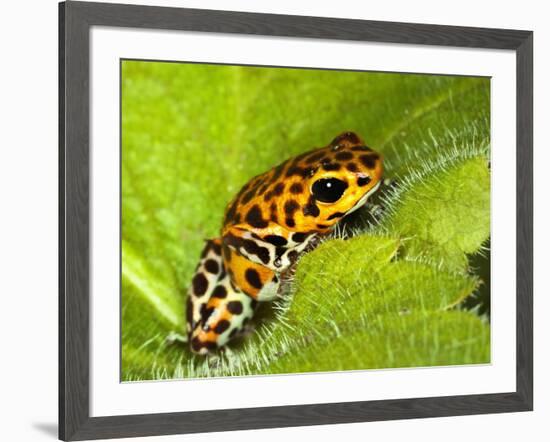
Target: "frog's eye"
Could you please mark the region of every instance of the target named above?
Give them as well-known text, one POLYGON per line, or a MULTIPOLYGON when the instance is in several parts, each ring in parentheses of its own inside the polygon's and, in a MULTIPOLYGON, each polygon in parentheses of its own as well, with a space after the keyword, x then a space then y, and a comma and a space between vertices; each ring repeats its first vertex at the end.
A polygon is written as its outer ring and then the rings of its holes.
POLYGON ((347 182, 334 178, 324 178, 318 180, 314 182, 311 189, 314 197, 319 201, 328 203, 332 203, 338 201, 341 197, 348 186, 347 182))

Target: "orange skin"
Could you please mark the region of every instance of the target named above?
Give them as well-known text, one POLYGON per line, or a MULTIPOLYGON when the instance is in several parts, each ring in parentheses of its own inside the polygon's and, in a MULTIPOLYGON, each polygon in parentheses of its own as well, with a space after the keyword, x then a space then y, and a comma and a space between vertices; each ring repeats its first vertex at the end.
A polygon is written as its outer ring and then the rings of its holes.
POLYGON ((206 355, 210 350, 223 346, 251 318, 256 301, 272 300, 277 294, 278 275, 296 260, 311 238, 328 233, 346 215, 359 208, 378 187, 382 181, 383 167, 381 156, 366 146, 359 136, 350 131, 338 136, 327 146, 306 152, 286 161, 266 172, 251 179, 227 206, 220 239, 212 240, 222 252, 210 250, 209 259, 202 259, 194 279, 188 303, 188 327, 192 351, 206 355), (222 270, 217 280, 202 267, 209 260, 217 260, 222 270), (244 302, 244 312, 235 315, 226 308, 231 300, 244 302), (213 290, 224 291, 230 294, 223 299, 210 295, 213 290), (225 289, 214 288, 214 284, 223 285, 225 289), (241 321, 235 318, 243 315, 247 317, 241 321), (208 276, 205 290, 204 285, 204 275, 208 276), (206 305, 202 306, 204 298, 209 296, 206 305))

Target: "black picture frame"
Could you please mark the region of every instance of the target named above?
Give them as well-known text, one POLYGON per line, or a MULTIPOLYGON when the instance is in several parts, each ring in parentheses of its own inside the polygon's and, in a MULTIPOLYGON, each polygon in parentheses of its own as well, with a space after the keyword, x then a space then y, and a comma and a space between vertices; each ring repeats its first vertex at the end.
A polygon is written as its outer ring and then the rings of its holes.
POLYGON ((59 438, 65 440, 77 440, 298 426, 523 411, 533 410, 533 49, 533 33, 529 31, 432 25, 190 9, 68 1, 59 5, 59 351, 59 438), (120 416, 91 417, 89 409, 90 388, 89 307, 89 259, 90 197, 89 126, 90 102, 89 96, 90 26, 123 27, 291 37, 514 50, 516 54, 517 84, 517 187, 516 191, 517 217, 517 381, 516 390, 503 393, 335 403, 120 416))

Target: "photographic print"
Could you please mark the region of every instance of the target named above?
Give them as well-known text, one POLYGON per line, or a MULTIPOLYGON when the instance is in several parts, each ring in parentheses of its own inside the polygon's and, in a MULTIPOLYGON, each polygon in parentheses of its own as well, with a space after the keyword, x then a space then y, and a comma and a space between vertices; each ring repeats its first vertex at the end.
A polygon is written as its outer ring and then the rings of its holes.
POLYGON ((130 60, 121 60, 121 381, 135 381, 425 367, 490 363, 490 78, 461 76, 130 60))

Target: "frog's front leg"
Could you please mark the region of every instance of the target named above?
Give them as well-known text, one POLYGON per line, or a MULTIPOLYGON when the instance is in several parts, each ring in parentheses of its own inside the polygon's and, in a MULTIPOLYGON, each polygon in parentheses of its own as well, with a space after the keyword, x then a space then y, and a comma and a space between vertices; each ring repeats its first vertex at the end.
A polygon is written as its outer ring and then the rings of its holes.
POLYGON ((269 268, 252 261, 243 255, 238 251, 227 245, 224 240, 222 248, 223 254, 224 265, 230 277, 234 287, 237 288, 255 300, 260 301, 271 301, 278 295, 279 278, 275 272, 269 268))

